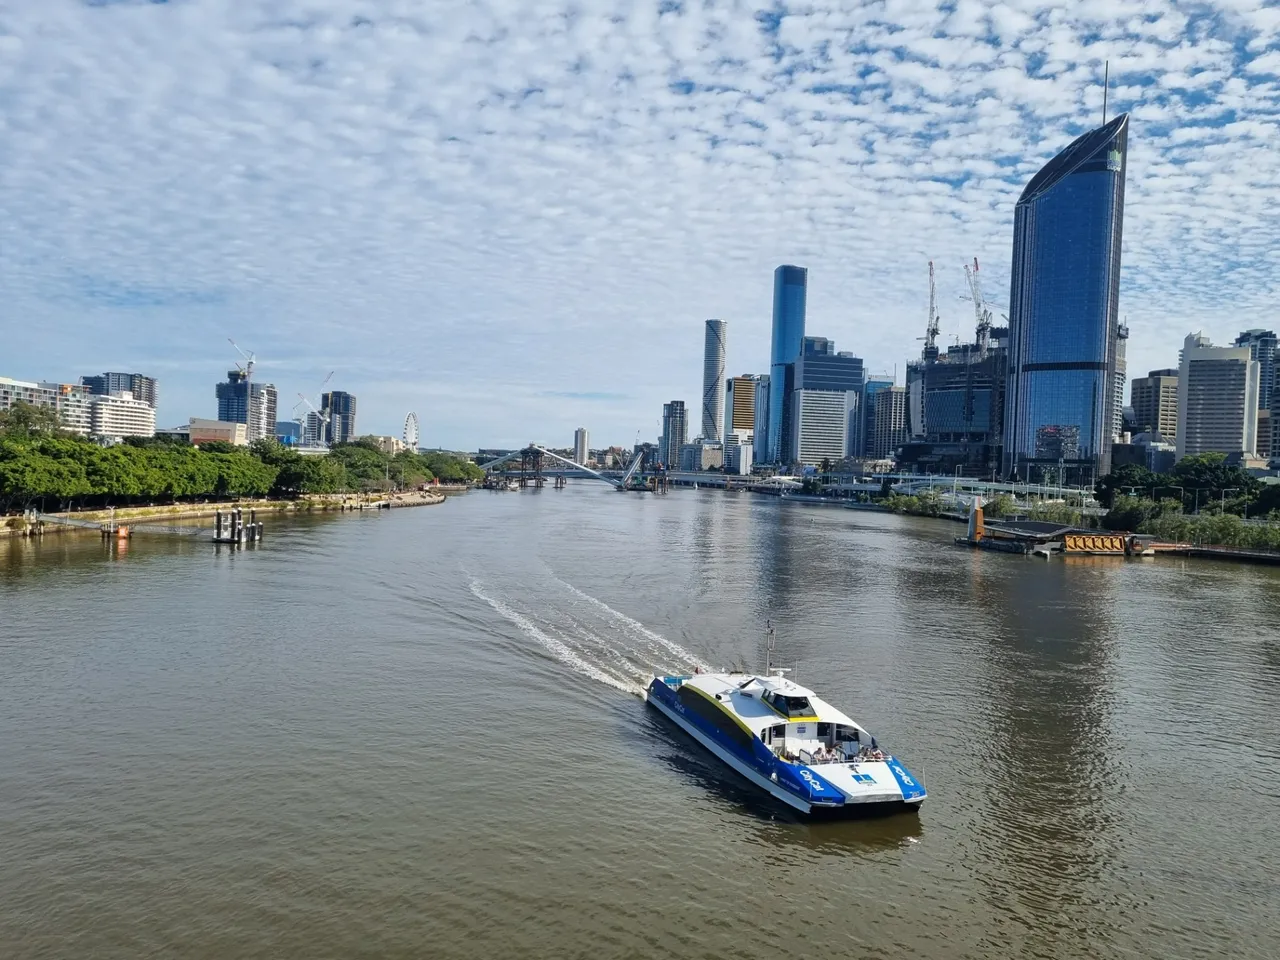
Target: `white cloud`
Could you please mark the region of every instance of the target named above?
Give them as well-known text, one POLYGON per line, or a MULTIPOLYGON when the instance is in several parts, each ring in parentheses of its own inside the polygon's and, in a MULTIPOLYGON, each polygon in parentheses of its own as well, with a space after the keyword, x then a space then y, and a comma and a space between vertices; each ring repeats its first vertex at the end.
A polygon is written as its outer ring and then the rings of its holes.
POLYGON ((926 305, 925 260, 939 265, 946 337, 971 333, 960 264, 979 256, 992 299, 1006 300, 1013 202, 1035 168, 1100 117, 1102 60, 1111 59, 1111 111, 1133 110, 1121 310, 1131 318, 1130 370, 1170 365, 1186 330, 1203 328, 1218 340, 1273 319, 1280 182, 1275 8, 1250 0, 1196 7, 1167 0, 1086 0, 1048 10, 1033 0, 939 6, 931 0, 796 4, 772 34, 746 3, 684 4, 679 12, 607 1, 422 3, 418 0, 201 0, 98 5, 53 0, 0 7, 0 374, 57 378, 128 366, 164 378, 162 420, 210 413, 213 383, 231 363, 227 335, 255 350, 286 396, 316 388, 326 373, 360 397, 360 429, 396 432, 407 409, 418 409, 427 442, 463 446, 567 440, 581 422, 599 443, 654 435, 662 400, 698 397, 703 318, 728 318, 730 372, 766 370, 772 267, 787 261, 810 266, 810 328, 886 371, 915 354, 926 305))

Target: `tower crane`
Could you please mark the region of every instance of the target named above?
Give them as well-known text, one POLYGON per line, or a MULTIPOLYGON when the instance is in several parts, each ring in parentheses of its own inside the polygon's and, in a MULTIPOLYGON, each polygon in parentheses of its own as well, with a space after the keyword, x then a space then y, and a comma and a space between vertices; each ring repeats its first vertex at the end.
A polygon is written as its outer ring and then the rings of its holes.
POLYGON ((926 361, 938 359, 938 352, 936 341, 940 331, 940 316, 938 312, 934 266, 933 262, 929 260, 929 302, 927 329, 922 357, 926 361))
POLYGON ((992 324, 992 316, 983 298, 980 284, 978 260, 975 256, 972 269, 966 264, 964 269, 974 304, 977 323, 977 341, 978 353, 979 357, 985 357, 989 349, 990 341, 990 332, 992 324))
MULTIPOLYGON (((328 446, 324 428, 325 417, 312 401, 301 393, 297 393, 301 403, 305 405, 316 418, 317 430, 316 442, 320 445, 328 446)), ((323 397, 324 389, 328 384, 336 371, 330 371, 321 384, 319 397, 323 397)), ((302 432, 305 438, 305 426, 302 432)))

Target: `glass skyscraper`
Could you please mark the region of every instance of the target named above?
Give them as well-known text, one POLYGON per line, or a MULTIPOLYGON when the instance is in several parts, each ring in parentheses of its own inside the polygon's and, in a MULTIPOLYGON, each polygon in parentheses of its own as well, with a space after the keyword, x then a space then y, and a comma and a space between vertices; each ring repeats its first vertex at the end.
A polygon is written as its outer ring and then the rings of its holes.
POLYGON ((801 352, 804 337, 807 285, 807 268, 783 264, 775 270, 772 327, 772 339, 768 427, 765 462, 778 462, 784 458, 791 445, 791 394, 795 388, 794 369, 801 352))
POLYGON ((1004 431, 1004 473, 1023 479, 1063 476, 1067 483, 1087 484, 1109 471, 1117 376, 1118 299, 1127 145, 1128 115, 1122 115, 1075 140, 1030 179, 1015 208, 1011 293, 1009 364, 1004 431))

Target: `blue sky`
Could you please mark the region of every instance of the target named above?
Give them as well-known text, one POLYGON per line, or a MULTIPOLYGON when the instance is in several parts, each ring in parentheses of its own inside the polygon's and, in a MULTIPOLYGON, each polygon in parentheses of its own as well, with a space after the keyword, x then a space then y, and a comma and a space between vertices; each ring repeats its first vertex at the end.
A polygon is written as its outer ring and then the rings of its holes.
POLYGON ((260 376, 280 386, 284 414, 334 370, 332 386, 358 395, 360 431, 398 433, 408 410, 418 412, 424 443, 462 449, 537 441, 567 446, 581 423, 595 445, 655 437, 662 401, 699 398, 704 318, 727 319, 729 373, 767 371, 772 269, 784 261, 810 267, 809 329, 889 372, 917 354, 926 316, 928 259, 938 268, 944 341, 973 332, 961 264, 978 256, 989 298, 1007 302, 1013 204, 1025 182, 1049 156, 1101 118, 1103 60, 1111 60, 1110 110, 1132 112, 1121 309, 1130 324, 1130 374, 1174 364, 1184 334, 1201 328, 1219 342, 1250 326, 1275 326, 1280 284, 1280 7, 1260 1, 1080 0, 1051 9, 1037 2, 819 2, 800 4, 358 0, 0 0, 0 375, 60 380, 116 368, 160 377, 162 424, 214 414, 213 385, 236 359, 227 337, 258 354, 260 376))

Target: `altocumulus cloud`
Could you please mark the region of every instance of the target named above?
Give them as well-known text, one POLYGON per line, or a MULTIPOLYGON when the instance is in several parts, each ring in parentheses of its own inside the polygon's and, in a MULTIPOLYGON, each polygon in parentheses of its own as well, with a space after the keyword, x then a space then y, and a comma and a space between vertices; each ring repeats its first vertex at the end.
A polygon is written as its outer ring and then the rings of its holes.
POLYGON ((212 384, 230 364, 228 335, 255 351, 286 397, 316 388, 325 374, 360 397, 361 428, 395 432, 408 409, 420 412, 426 442, 465 447, 539 439, 567 444, 580 422, 598 443, 655 434, 661 401, 699 397, 703 318, 729 319, 729 372, 766 369, 772 267, 790 261, 810 267, 810 327, 886 371, 915 353, 925 311, 925 260, 939 264, 947 336, 971 332, 960 264, 977 255, 992 299, 1006 300, 1013 205, 1024 182, 1054 151, 1101 118, 1103 60, 1111 60, 1111 109, 1133 113, 1121 311, 1130 318, 1130 369, 1169 365, 1190 328, 1224 339, 1243 327, 1273 322, 1280 263, 1280 9, 1261 1, 1077 0, 1053 10, 1032 0, 775 4, 368 0, 174 0, 168 3, 47 1, 0 5, 0 374, 60 378, 120 366, 153 371, 164 379, 162 421, 212 413, 212 384))

